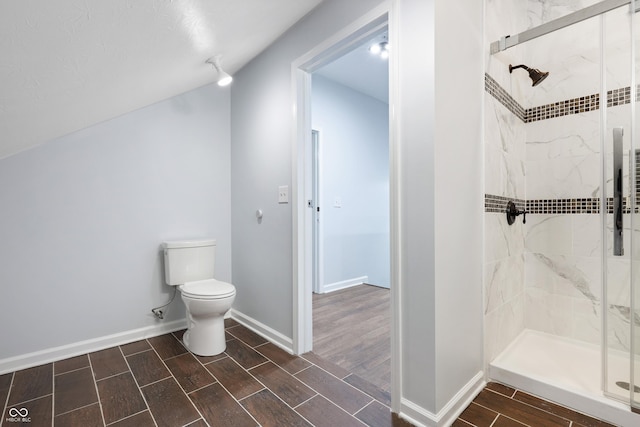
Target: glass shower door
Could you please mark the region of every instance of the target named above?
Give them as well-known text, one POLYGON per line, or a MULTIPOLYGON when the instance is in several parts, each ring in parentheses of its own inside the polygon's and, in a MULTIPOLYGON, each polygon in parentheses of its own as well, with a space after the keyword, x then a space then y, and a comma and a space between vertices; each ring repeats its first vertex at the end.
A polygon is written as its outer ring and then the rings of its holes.
POLYGON ((640 185, 640 143, 639 136, 640 126, 638 126, 640 118, 637 106, 638 96, 638 83, 640 79, 640 65, 638 61, 640 57, 640 14, 636 12, 640 2, 636 0, 631 0, 631 53, 632 75, 630 90, 630 100, 632 121, 631 128, 631 149, 632 157, 630 167, 632 177, 630 181, 631 191, 631 224, 632 234, 630 280, 631 285, 630 294, 630 312, 633 319, 631 323, 630 368, 630 387, 631 405, 633 409, 640 410, 640 266, 640 213, 638 208, 640 185))
POLYGON ((633 392, 635 381, 633 377, 632 355, 635 344, 632 338, 636 332, 636 318, 632 302, 632 285, 634 281, 634 268, 637 251, 634 242, 634 223, 638 223, 635 212, 635 172, 636 156, 632 141, 635 104, 631 93, 635 78, 633 68, 631 18, 636 19, 628 4, 602 15, 601 19, 602 61, 600 104, 601 122, 601 138, 603 145, 603 179, 604 197, 601 207, 604 226, 603 245, 603 293, 602 297, 603 323, 603 390, 606 395, 626 403, 635 401, 640 395, 633 392))

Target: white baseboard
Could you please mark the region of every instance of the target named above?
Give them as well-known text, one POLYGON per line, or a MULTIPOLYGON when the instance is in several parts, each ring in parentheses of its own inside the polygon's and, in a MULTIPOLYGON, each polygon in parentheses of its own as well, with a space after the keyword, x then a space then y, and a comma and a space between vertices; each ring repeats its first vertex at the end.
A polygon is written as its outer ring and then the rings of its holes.
MULTIPOLYGON (((0 359, 0 375, 73 357, 136 341, 161 335, 187 328, 186 318, 168 322, 87 340, 16 356, 0 359)), ((232 309, 229 316, 286 351, 292 354, 292 339, 287 337, 256 320, 237 311, 232 309)))
POLYGON ((232 308, 230 311, 230 317, 254 332, 286 351, 291 354, 293 354, 293 346, 292 339, 286 336, 264 324, 232 308))
POLYGON ((329 284, 322 287, 321 293, 327 293, 359 285, 366 283, 368 280, 368 276, 362 276, 360 277, 354 278, 342 281, 329 284))
POLYGON ((101 350, 107 348, 165 334, 171 332, 186 328, 186 319, 177 320, 105 336, 47 349, 8 358, 0 359, 0 374, 11 372, 65 359, 76 356, 101 350))
POLYGON ((478 394, 486 384, 484 380, 484 372, 479 372, 436 414, 434 414, 411 401, 404 398, 401 399, 401 409, 399 415, 402 418, 417 426, 432 427, 443 427, 451 425, 478 394))

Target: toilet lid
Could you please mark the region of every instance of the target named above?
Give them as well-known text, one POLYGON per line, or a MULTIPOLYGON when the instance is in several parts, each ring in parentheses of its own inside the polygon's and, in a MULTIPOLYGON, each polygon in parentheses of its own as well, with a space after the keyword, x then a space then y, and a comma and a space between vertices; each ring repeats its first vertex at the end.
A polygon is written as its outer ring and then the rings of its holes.
POLYGON ((232 284, 215 280, 214 279, 200 281, 188 282, 181 286, 180 289, 183 295, 191 298, 208 299, 226 298, 235 294, 235 288, 232 284))

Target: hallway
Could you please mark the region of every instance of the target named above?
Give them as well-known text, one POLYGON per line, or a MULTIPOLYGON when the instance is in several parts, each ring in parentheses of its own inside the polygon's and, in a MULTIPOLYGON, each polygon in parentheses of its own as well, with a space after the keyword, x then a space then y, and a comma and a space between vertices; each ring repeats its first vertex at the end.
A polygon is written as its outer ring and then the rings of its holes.
POLYGON ((390 301, 390 289, 364 284, 329 293, 313 295, 313 316, 314 352, 323 358, 332 362, 359 376, 386 391, 390 391, 390 326, 391 322, 390 301))

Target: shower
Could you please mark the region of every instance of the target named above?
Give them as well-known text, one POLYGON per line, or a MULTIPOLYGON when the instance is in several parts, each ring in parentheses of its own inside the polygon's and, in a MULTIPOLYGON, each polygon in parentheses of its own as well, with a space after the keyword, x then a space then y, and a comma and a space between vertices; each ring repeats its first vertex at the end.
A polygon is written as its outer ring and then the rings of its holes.
POLYGON ((490 379, 512 386, 621 426, 640 426, 640 415, 630 409, 640 410, 640 164, 640 84, 640 0, 561 1, 525 1, 507 11, 501 8, 506 2, 487 2, 485 36, 491 43, 485 67, 485 240, 484 319, 486 368, 490 379), (504 212, 526 211, 526 223, 517 220, 510 226, 504 212), (511 74, 518 68, 527 71, 532 83, 523 76, 511 74), (553 81, 542 83, 548 76, 552 71, 553 81))
POLYGON ((530 77, 532 81, 532 86, 536 86, 542 82, 549 74, 549 72, 543 72, 537 69, 528 67, 528 66, 522 64, 514 66, 509 65, 509 71, 511 74, 513 70, 518 68, 522 68, 528 71, 530 77))

